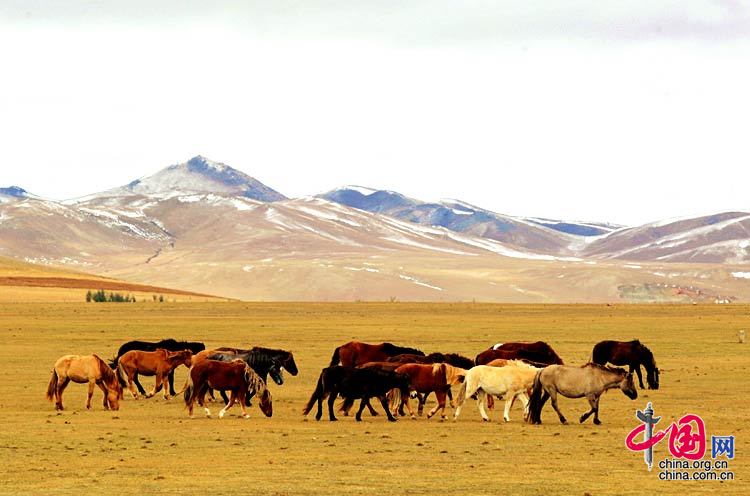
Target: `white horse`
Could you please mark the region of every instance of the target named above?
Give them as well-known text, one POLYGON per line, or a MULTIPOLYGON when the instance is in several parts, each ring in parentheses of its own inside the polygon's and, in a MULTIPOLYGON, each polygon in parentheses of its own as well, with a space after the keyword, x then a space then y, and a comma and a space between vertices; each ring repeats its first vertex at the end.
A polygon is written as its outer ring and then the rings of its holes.
POLYGON ((506 422, 510 422, 509 411, 514 400, 517 396, 524 404, 524 418, 528 413, 528 407, 529 401, 526 392, 533 386, 534 378, 540 369, 517 360, 511 360, 505 367, 497 367, 480 365, 472 368, 466 373, 465 380, 459 391, 456 409, 454 413, 454 422, 458 418, 462 405, 467 397, 477 394, 479 411, 484 421, 489 421, 484 406, 487 394, 506 399, 503 418, 506 422))

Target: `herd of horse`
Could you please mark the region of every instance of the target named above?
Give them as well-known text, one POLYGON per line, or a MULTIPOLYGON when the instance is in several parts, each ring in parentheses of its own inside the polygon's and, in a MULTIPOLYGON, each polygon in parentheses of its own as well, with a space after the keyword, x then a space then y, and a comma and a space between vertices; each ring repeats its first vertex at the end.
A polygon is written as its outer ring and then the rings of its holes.
MULTIPOLYGON (((646 381, 650 389, 659 389, 659 372, 652 352, 638 340, 628 341, 602 341, 593 347, 591 361, 581 366, 566 365, 550 345, 542 341, 499 343, 481 352, 473 359, 454 353, 425 353, 418 349, 386 343, 375 344, 353 341, 335 348, 329 366, 322 369, 313 392, 302 412, 306 417, 317 403, 316 421, 323 416, 323 401, 327 400, 329 421, 337 421, 333 406, 339 396, 344 400, 338 408, 347 416, 357 400, 361 401, 354 418, 359 422, 366 407, 372 416, 379 415, 369 401, 377 398, 390 422, 407 413, 413 418, 422 415, 428 396, 434 393, 438 404, 427 413, 428 419, 439 412, 442 420, 446 419, 445 409, 448 401, 454 409, 453 420, 457 420, 467 397, 476 399, 482 420, 489 421, 485 407, 493 408, 493 398, 506 400, 502 419, 510 421, 510 410, 516 399, 522 402, 526 422, 541 424, 541 412, 548 399, 563 424, 568 423, 557 402, 558 394, 570 398, 586 398, 591 408, 578 419, 583 422, 593 415, 595 424, 599 425, 599 398, 606 390, 619 389, 632 400, 638 396, 633 375, 644 390, 641 366, 646 369, 646 381), (409 401, 414 398, 419 402, 416 415, 409 401), (454 385, 459 388, 455 403, 451 389, 454 385)), ((62 395, 70 381, 88 384, 87 409, 91 407, 91 399, 96 386, 103 390, 103 408, 117 410, 127 388, 136 400, 141 394, 148 398, 162 391, 165 399, 182 393, 188 413, 192 418, 195 402, 211 416, 205 397, 219 391, 225 404, 218 416, 222 419, 229 408, 238 402, 245 419, 251 398, 257 395, 260 409, 268 417, 272 416, 272 396, 266 385, 269 376, 278 385, 284 384, 283 370, 296 377, 298 369, 291 351, 257 347, 245 349, 226 347, 207 350, 203 343, 168 339, 157 342, 131 341, 122 345, 114 359, 108 364, 98 356, 65 355, 55 362, 46 396, 59 410, 63 410, 62 395), (189 369, 187 380, 180 393, 174 390, 174 370, 182 365, 189 369), (147 393, 139 381, 139 376, 155 376, 154 389, 147 393)))

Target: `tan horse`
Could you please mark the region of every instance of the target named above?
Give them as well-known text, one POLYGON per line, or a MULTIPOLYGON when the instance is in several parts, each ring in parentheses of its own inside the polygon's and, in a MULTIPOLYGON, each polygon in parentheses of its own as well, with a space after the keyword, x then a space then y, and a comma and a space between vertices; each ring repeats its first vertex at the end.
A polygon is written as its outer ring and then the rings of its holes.
POLYGON ((510 422, 509 411, 514 399, 518 397, 524 405, 525 417, 528 407, 528 400, 526 392, 533 385, 535 376, 541 369, 532 366, 518 360, 511 360, 502 367, 498 367, 481 365, 474 367, 467 372, 464 383, 460 389, 454 414, 454 421, 458 419, 463 403, 467 397, 477 393, 479 411, 484 421, 490 421, 484 409, 484 404, 488 395, 492 395, 505 398, 505 407, 503 417, 506 422, 510 422))
POLYGON ((135 400, 139 398, 138 393, 133 384, 133 379, 136 373, 147 376, 156 376, 155 386, 152 392, 146 394, 146 398, 150 398, 164 388, 164 399, 169 399, 169 393, 168 380, 170 373, 180 365, 191 366, 192 354, 189 350, 184 350, 172 352, 164 349, 157 349, 156 351, 150 352, 135 350, 128 351, 119 358, 117 370, 122 384, 127 384, 135 400))
POLYGON ((51 402, 54 397, 56 410, 63 410, 62 395, 70 381, 77 383, 88 383, 88 392, 86 404, 87 409, 91 409, 91 401, 95 386, 99 387, 104 393, 103 405, 105 409, 119 410, 119 400, 123 398, 123 390, 114 371, 97 355, 82 356, 78 355, 65 355, 55 362, 51 378, 49 382, 46 394, 46 398, 51 402))
POLYGON ((598 418, 599 402, 600 397, 606 390, 618 388, 630 399, 637 399, 637 392, 633 380, 633 373, 621 368, 610 367, 593 363, 588 363, 580 367, 560 365, 552 365, 544 368, 537 375, 534 381, 530 404, 528 422, 535 424, 541 424, 541 410, 548 398, 557 413, 562 424, 567 424, 567 420, 559 409, 557 402, 557 394, 570 398, 579 398, 586 397, 590 404, 591 410, 581 416, 579 420, 582 424, 590 415, 594 414, 594 424, 598 425, 602 422, 598 418))

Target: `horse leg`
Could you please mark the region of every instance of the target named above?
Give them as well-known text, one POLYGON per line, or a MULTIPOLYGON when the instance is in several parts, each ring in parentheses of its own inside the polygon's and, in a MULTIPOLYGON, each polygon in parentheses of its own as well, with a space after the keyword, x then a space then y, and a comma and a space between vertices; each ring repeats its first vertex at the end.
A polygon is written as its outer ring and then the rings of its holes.
POLYGON ((338 395, 338 391, 332 391, 328 399, 329 421, 335 421, 339 420, 335 417, 334 410, 334 404, 335 400, 338 395))
POLYGON ((93 396, 95 384, 95 381, 89 380, 88 384, 88 388, 86 405, 86 409, 91 409, 91 400, 93 396))
POLYGON ((504 421, 506 422, 510 422, 509 412, 515 399, 517 394, 508 394, 508 397, 506 398, 503 416, 504 421))
POLYGON ((232 390, 230 396, 228 403, 220 410, 219 415, 219 419, 223 418, 227 410, 235 403, 236 399, 236 393, 232 390))
POLYGON ((380 415, 378 413, 372 406, 368 401, 366 404, 367 407, 371 415, 372 416, 376 416, 380 415))
POLYGON ((133 380, 140 394, 145 396, 146 392, 144 388, 139 381, 138 372, 136 371, 133 375, 133 380))
POLYGON ((250 416, 247 411, 246 406, 246 391, 245 391, 241 389, 238 393, 237 400, 237 401, 240 405, 240 406, 242 412, 242 416, 246 419, 250 417, 250 416))
POLYGON ((356 421, 361 422, 362 420, 361 416, 365 406, 369 404, 369 397, 365 397, 360 400, 360 404, 357 412, 355 416, 356 421))
POLYGON ((163 381, 161 373, 157 373, 155 379, 155 383, 154 388, 151 392, 146 394, 146 398, 148 398, 152 397, 161 390, 162 386, 162 381, 163 381))
POLYGON ((588 395, 586 399, 590 402, 591 410, 585 413, 580 417, 579 422, 582 423, 591 415, 596 411, 595 403, 597 398, 593 395, 588 395))
POLYGON ((446 418, 445 414, 446 398, 446 393, 443 391, 435 391, 435 393, 438 404, 428 413, 427 418, 431 418, 439 410, 441 410, 441 421, 444 421, 446 418))
POLYGON ((206 405, 205 400, 205 396, 208 388, 205 384, 201 389, 196 392, 198 404, 204 408, 205 413, 208 418, 211 418, 211 413, 206 405))
POLYGON ((170 372, 168 376, 169 394, 171 396, 176 396, 177 393, 175 392, 174 387, 174 370, 170 371, 170 372))
POLYGON ((104 393, 103 398, 103 406, 105 410, 109 410, 109 404, 107 399, 108 395, 108 392, 106 388, 102 382, 98 382, 97 385, 103 392, 104 393))
POLYGON ((67 377, 63 380, 58 380, 57 388, 55 392, 56 406, 56 410, 63 410, 62 396, 63 392, 71 380, 67 377))
POLYGON ((480 414, 482 417, 483 421, 487 422, 491 421, 487 414, 484 407, 485 402, 488 396, 485 391, 481 389, 477 391, 478 407, 480 414))
POLYGON ((419 416, 422 416, 423 414, 424 407, 426 403, 427 399, 430 394, 430 392, 421 395, 418 393, 416 394, 418 401, 418 408, 417 412, 419 416))
POLYGON ((169 374, 162 376, 163 393, 163 397, 165 401, 170 399, 169 389, 170 385, 169 380, 169 374))
POLYGON ((384 395, 379 398, 388 418, 388 421, 394 422, 398 419, 392 415, 388 408, 388 403, 387 399, 385 395, 384 395))
POLYGON ((638 378, 639 384, 641 389, 645 389, 643 382, 642 375, 641 367, 640 364, 630 365, 630 371, 632 374, 635 370, 635 372, 638 378))
POLYGON ((449 386, 446 391, 446 395, 449 401, 449 404, 451 408, 455 408, 455 406, 454 399, 453 399, 451 387, 449 386))
POLYGON ((593 422, 596 426, 601 424, 601 422, 598 415, 599 409, 599 402, 600 396, 596 396, 594 399, 594 406, 593 404, 594 410, 594 418, 593 422))
POLYGON ((139 395, 135 388, 133 384, 134 379, 134 375, 131 371, 127 371, 128 384, 128 388, 135 399, 137 400, 139 399, 139 395))
POLYGON ((228 404, 229 400, 229 399, 227 396, 225 391, 224 390, 220 390, 219 393, 225 405, 228 404))
POLYGON ((551 403, 553 407, 557 413, 562 424, 567 424, 567 420, 566 419, 560 410, 558 406, 557 399, 557 391, 553 389, 549 394, 551 403))
POLYGON ((411 418, 411 419, 416 420, 416 417, 412 408, 411 409, 410 400, 410 395, 406 395, 406 396, 402 398, 402 403, 405 407, 409 414, 411 418))
POLYGON ((529 399, 526 392, 522 391, 518 396, 520 399, 523 405, 524 416, 524 420, 527 420, 529 415, 529 408, 530 404, 529 399))

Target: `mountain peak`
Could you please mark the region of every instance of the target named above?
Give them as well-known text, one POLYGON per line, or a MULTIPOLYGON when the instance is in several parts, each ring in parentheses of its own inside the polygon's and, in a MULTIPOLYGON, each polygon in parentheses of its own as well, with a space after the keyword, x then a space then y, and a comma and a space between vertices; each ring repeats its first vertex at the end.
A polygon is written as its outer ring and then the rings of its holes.
POLYGON ((0 188, 0 195, 2 195, 20 198, 26 198, 30 196, 29 192, 22 188, 17 186, 11 186, 9 187, 4 187, 0 188))
POLYGON ((286 199, 285 196, 246 174, 223 163, 211 160, 199 154, 185 162, 169 166, 152 175, 135 180, 123 186, 94 196, 122 196, 139 195, 168 197, 184 194, 214 194, 244 197, 260 201, 277 201, 286 199))

